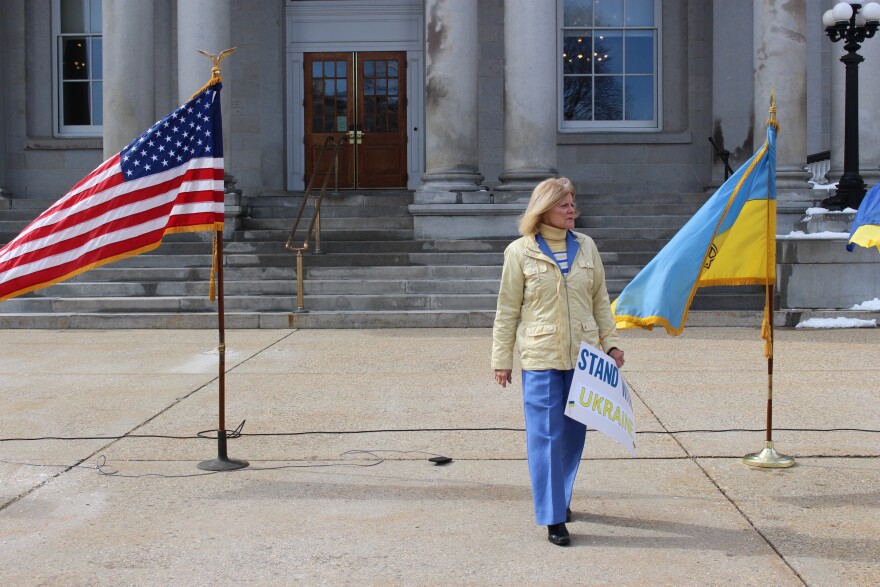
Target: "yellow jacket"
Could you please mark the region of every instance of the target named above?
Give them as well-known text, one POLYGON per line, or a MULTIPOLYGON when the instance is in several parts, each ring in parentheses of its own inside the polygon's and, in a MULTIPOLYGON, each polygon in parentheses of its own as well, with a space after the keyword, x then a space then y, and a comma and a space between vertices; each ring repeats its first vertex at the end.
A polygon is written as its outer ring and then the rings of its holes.
POLYGON ((594 241, 584 234, 574 233, 579 242, 579 250, 565 280, 558 265, 540 250, 534 236, 520 237, 506 248, 493 332, 492 369, 512 369, 514 344, 518 343, 522 369, 531 370, 555 369, 566 370, 574 368, 581 340, 606 352, 619 345, 615 323, 611 313, 604 268, 594 241))

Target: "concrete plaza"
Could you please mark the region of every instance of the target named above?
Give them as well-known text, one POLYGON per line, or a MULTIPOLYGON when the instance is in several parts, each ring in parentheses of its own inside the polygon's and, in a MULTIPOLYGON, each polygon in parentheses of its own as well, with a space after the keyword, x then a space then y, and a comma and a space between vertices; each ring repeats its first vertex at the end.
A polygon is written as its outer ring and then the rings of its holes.
POLYGON ((217 331, 207 330, 0 330, 0 582, 4 585, 310 585, 314 584, 427 585, 875 585, 880 583, 880 376, 877 366, 878 330, 777 330, 774 384, 774 436, 778 450, 798 458, 793 469, 767 470, 744 467, 740 457, 763 446, 767 374, 756 328, 691 328, 675 339, 660 332, 622 332, 627 361, 624 373, 636 394, 638 457, 590 431, 573 503, 572 547, 560 548, 547 543, 545 529, 534 524, 525 454, 520 384, 504 390, 494 383, 488 366, 491 332, 487 329, 334 330, 227 330, 227 428, 246 420, 243 437, 229 440, 229 456, 250 461, 248 469, 206 474, 196 463, 216 456, 216 441, 193 437, 218 425, 217 331), (454 461, 438 467, 426 459, 439 453, 454 461))

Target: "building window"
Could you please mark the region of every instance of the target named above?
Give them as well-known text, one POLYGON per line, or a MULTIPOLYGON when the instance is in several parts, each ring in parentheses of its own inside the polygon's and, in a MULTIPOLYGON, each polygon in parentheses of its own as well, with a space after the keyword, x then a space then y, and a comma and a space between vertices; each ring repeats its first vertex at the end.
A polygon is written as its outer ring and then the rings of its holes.
POLYGON ((658 128, 659 94, 659 65, 660 2, 655 0, 559 0, 561 17, 560 54, 560 126, 562 130, 630 130, 658 128))
POLYGON ((55 121, 56 131, 59 136, 100 136, 102 132, 103 117, 102 108, 102 19, 101 0, 53 0, 53 59, 55 86, 55 121))

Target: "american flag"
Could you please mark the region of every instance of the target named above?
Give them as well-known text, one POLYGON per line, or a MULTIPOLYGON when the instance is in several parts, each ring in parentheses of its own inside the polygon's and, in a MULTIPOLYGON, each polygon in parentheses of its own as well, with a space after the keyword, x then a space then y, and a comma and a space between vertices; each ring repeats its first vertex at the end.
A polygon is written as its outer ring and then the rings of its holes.
POLYGON ((223 229, 224 166, 222 148, 222 123, 220 103, 221 81, 217 78, 210 82, 189 101, 161 120, 79 182, 63 197, 39 216, 14 239, 0 249, 0 301, 58 283, 90 269, 158 248, 165 234, 223 229))

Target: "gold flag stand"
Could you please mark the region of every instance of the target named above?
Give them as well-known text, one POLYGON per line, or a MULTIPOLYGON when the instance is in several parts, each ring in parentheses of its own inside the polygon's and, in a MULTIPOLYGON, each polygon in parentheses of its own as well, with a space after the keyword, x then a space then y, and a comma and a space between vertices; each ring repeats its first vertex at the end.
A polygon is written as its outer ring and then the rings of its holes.
MULTIPOLYGON (((227 445, 228 433, 225 422, 225 318, 223 276, 223 229, 215 229, 213 257, 213 268, 216 272, 216 294, 218 305, 218 320, 219 342, 218 346, 219 364, 218 384, 219 388, 219 420, 217 432, 217 458, 201 462, 197 465, 199 469, 211 471, 224 471, 235 470, 247 467, 249 463, 241 460, 229 459, 227 455, 227 445)), ((212 61, 212 78, 220 78, 221 71, 219 64, 224 58, 233 52, 235 48, 225 50, 217 56, 198 50, 212 61)), ((237 437, 240 433, 240 425, 239 430, 233 431, 232 438, 237 437)))
MULTIPOLYGON (((773 354, 773 319, 775 306, 774 295, 775 284, 769 279, 771 263, 775 264, 775 248, 772 257, 770 253, 769 236, 775 234, 775 215, 771 216, 769 208, 771 200, 768 196, 767 232, 768 238, 766 291, 764 324, 762 326, 762 335, 765 339, 765 351, 768 363, 768 387, 766 437, 763 449, 756 453, 747 454, 742 460, 744 464, 758 468, 785 468, 793 466, 795 462, 794 458, 778 453, 775 449, 772 438, 773 354)), ((775 92, 771 92, 770 120, 767 122, 777 126, 775 92)), ((768 174, 768 181, 775 181, 775 177, 771 178, 768 174)), ((772 244, 775 247, 775 236, 772 244)))

